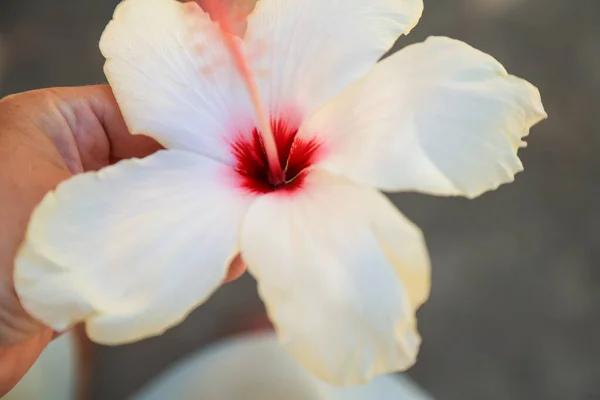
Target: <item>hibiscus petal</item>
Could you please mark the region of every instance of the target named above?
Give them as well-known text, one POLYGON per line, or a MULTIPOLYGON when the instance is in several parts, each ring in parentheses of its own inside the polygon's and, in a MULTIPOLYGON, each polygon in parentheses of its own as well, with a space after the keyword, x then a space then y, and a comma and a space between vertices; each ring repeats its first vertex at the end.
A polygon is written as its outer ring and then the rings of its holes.
POLYGON ((299 117, 308 116, 325 102, 339 93, 352 82, 364 75, 391 46, 400 35, 406 34, 416 25, 423 11, 423 0, 260 0, 248 20, 248 27, 245 38, 249 55, 259 78, 259 86, 266 103, 274 113, 297 113, 299 117))
POLYGON ((127 160, 96 173, 79 175, 60 185, 56 192, 48 194, 33 214, 26 237, 15 263, 15 285, 23 305, 31 314, 58 331, 85 319, 90 338, 101 343, 116 344, 137 340, 160 333, 179 322, 213 292, 225 277, 229 263, 238 252, 238 237, 241 220, 251 200, 233 193, 222 165, 204 157, 181 151, 162 151, 142 160, 127 160))
POLYGON ((516 173, 523 169, 516 152, 532 126, 546 117, 538 90, 528 82, 507 74, 503 67, 491 57, 459 41, 441 37, 433 37, 422 43, 410 46, 377 64, 370 73, 320 110, 317 115, 301 129, 300 136, 309 137, 317 134, 328 144, 329 156, 323 160, 323 165, 332 172, 342 174, 358 182, 378 187, 385 190, 415 190, 438 195, 463 195, 471 198, 513 180, 516 173))
POLYGON ((314 170, 306 179, 301 192, 272 194, 261 197, 251 206, 242 228, 242 253, 250 271, 258 280, 260 293, 285 348, 302 364, 322 379, 335 384, 357 384, 366 382, 374 375, 409 368, 415 361, 420 342, 416 327, 415 310, 427 297, 429 289, 429 259, 422 235, 418 228, 404 218, 382 194, 369 188, 360 187, 314 170))
POLYGON ((231 158, 224 137, 233 134, 231 122, 253 117, 252 107, 240 78, 222 41, 219 29, 195 2, 182 4, 174 0, 126 0, 118 6, 100 41, 100 47, 106 59, 105 72, 131 132, 149 135, 168 148, 191 150, 212 158, 227 162, 231 158))

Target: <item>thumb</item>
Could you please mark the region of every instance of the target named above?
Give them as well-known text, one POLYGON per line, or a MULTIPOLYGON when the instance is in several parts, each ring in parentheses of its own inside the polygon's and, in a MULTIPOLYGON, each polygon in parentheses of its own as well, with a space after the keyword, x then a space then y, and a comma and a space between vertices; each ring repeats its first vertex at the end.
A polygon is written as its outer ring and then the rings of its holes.
POLYGON ((37 335, 17 344, 10 346, 0 347, 0 398, 8 393, 23 377, 39 357, 41 353, 52 339, 53 333, 52 329, 47 329, 37 335))

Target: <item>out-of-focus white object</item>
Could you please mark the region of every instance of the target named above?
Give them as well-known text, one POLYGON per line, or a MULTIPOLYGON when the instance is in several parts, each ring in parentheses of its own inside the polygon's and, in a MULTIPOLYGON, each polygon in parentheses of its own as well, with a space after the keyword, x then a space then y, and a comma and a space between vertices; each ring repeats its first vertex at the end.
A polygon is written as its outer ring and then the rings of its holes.
POLYGON ((69 334, 65 334, 52 342, 41 355, 37 361, 25 376, 2 400, 74 400, 76 395, 75 389, 76 381, 76 349, 74 343, 74 338, 69 334))
POLYGON ((133 400, 433 400, 405 376, 394 375, 377 377, 368 385, 359 387, 339 388, 331 386, 315 378, 299 366, 295 361, 282 351, 274 333, 258 333, 239 336, 216 344, 187 358, 163 374, 136 396, 133 400))

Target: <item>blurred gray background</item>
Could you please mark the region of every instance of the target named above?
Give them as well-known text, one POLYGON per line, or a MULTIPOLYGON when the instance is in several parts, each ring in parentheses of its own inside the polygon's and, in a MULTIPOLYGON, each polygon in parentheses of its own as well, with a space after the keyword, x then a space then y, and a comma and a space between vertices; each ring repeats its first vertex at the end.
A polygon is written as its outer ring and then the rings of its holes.
MULTIPOLYGON (((497 57, 511 73, 524 77, 539 87, 550 119, 533 129, 528 148, 520 152, 526 168, 514 183, 473 201, 406 194, 392 196, 397 205, 424 229, 433 259, 433 295, 419 313, 420 329, 425 340, 418 364, 408 374, 440 400, 600 400, 600 191, 600 0, 425 0, 426 8, 422 21, 410 36, 399 41, 398 48, 433 35, 445 35, 460 39, 497 57)), ((97 47, 98 39, 118 0, 0 0, 0 95, 51 86, 103 83, 102 59, 97 47)), ((94 376, 90 395, 91 399, 124 399, 180 357, 235 330, 261 309, 251 279, 246 277, 223 288, 209 303, 195 312, 187 322, 159 338, 119 348, 93 347, 94 376)))

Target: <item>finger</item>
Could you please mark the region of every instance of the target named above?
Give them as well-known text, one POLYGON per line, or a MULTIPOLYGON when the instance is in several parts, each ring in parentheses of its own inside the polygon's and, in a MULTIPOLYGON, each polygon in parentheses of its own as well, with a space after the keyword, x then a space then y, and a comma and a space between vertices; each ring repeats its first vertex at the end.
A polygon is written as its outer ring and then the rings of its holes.
POLYGON ((225 282, 229 282, 238 278, 246 272, 246 267, 245 263, 239 254, 238 254, 231 263, 226 277, 225 282))
POLYGON ((89 91, 89 100, 93 110, 95 111, 104 129, 108 141, 110 145, 110 156, 113 161, 130 158, 147 156, 163 148, 153 139, 147 136, 136 134, 131 134, 128 130, 120 110, 113 93, 109 85, 100 85, 84 88, 89 91))
MULTIPOLYGON (((163 148, 155 140, 143 135, 134 135, 130 133, 127 127, 111 89, 109 85, 97 85, 81 87, 49 89, 53 95, 58 109, 69 125, 68 140, 72 138, 76 145, 76 150, 81 160, 82 168, 86 170, 96 170, 123 159, 147 156, 163 148)), ((62 147, 57 143, 57 147, 62 147)))
POLYGON ((24 237, 28 221, 33 210, 47 192, 53 189, 61 181, 68 178, 70 174, 63 160, 49 138, 39 133, 39 124, 33 123, 31 114, 36 115, 38 110, 35 103, 44 101, 38 93, 32 93, 27 96, 35 101, 27 101, 22 95, 0 100, 0 172, 0 266, 0 322, 0 346, 10 346, 39 334, 44 328, 40 323, 29 316, 19 302, 13 284, 13 262, 18 248, 24 237))
POLYGON ((69 332, 74 328, 71 327, 61 331, 53 331, 53 333, 51 339, 52 340, 58 339, 59 338, 65 334, 69 332))
POLYGON ((48 329, 43 332, 27 340, 16 345, 4 347, 0 348, 0 398, 7 393, 19 382, 35 362, 50 341, 52 336, 52 330, 48 329))

